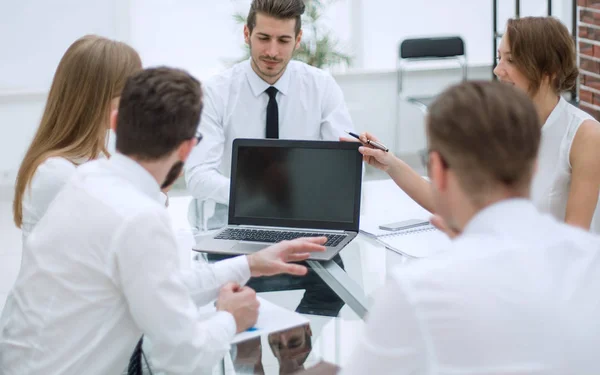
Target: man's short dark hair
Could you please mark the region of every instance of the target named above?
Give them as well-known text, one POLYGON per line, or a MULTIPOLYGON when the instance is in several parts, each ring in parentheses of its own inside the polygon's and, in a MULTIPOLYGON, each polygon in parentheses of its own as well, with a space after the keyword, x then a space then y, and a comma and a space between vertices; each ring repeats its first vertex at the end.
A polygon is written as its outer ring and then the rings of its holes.
POLYGON ((297 36, 301 28, 301 16, 305 10, 304 0, 253 0, 251 4, 247 20, 247 26, 251 34, 256 24, 256 14, 259 13, 282 20, 289 19, 296 19, 295 32, 297 36))
POLYGON ((474 203, 479 204, 487 198, 486 194, 500 185, 511 189, 522 196, 528 194, 534 169, 541 136, 541 127, 539 117, 532 101, 525 92, 505 83, 468 81, 451 87, 444 91, 429 108, 427 127, 429 150, 437 151, 447 164, 455 173, 463 189, 467 192, 474 203))
POLYGON ((122 92, 117 119, 116 138, 116 149, 124 155, 133 156, 143 160, 157 160, 167 156, 172 152, 184 141, 195 137, 202 109, 202 94, 200 82, 188 73, 182 70, 163 67, 144 69, 129 78, 122 92))

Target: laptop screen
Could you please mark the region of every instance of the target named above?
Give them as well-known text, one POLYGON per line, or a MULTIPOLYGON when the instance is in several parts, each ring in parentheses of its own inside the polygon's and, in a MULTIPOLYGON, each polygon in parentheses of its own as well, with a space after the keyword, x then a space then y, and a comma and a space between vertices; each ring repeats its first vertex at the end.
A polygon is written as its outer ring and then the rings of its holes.
POLYGON ((264 140, 239 140, 234 141, 232 160, 232 176, 230 197, 229 224, 349 230, 358 231, 362 167, 362 158, 358 150, 358 143, 350 143, 314 141, 264 140))

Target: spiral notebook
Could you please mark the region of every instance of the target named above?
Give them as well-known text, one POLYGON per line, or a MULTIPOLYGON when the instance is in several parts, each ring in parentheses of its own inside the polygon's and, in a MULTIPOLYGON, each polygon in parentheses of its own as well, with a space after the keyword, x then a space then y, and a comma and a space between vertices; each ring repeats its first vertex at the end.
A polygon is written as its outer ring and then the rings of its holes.
POLYGON ((388 231, 379 229, 377 224, 365 217, 361 217, 361 223, 360 232, 375 239, 390 250, 410 257, 419 258, 424 258, 442 252, 449 247, 451 241, 447 235, 430 224, 428 225, 396 231, 388 231))

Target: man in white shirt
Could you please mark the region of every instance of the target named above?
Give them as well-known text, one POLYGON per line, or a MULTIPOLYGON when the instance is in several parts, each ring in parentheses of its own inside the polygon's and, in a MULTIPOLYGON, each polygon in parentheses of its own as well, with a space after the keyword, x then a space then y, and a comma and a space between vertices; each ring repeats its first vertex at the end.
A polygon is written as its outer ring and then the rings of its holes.
POLYGON ((144 70, 130 78, 123 91, 118 114, 113 113, 113 124, 117 123, 117 153, 109 160, 92 161, 80 167, 54 200, 25 243, 21 269, 15 285, 8 298, 0 322, 0 366, 3 374, 117 374, 123 371, 142 333, 153 343, 153 366, 170 374, 191 374, 215 364, 224 356, 234 335, 249 328, 257 321, 258 305, 254 291, 242 285, 252 276, 271 275, 283 272, 299 275, 307 273, 303 266, 285 262, 305 260, 311 251, 323 250, 324 237, 281 243, 249 256, 238 257, 199 269, 179 270, 175 238, 168 221, 168 215, 158 198, 160 189, 169 186, 179 175, 184 162, 197 141, 197 125, 202 108, 200 83, 185 72, 166 68, 144 70), (210 317, 199 316, 198 307, 214 300, 217 312, 210 317))
MULTIPOLYGON (((188 190, 196 199, 202 219, 199 227, 206 229, 219 228, 227 224, 232 148, 233 140, 237 138, 270 138, 338 141, 345 130, 354 128, 340 88, 329 73, 292 59, 294 51, 299 47, 302 36, 301 17, 305 9, 304 0, 252 0, 244 31, 244 38, 249 48, 251 58, 204 82, 204 108, 200 124, 204 138, 192 152, 185 168, 185 178, 188 190), (215 202, 214 213, 206 221, 205 228, 203 215, 211 211, 203 205, 208 200, 215 202)), ((300 279, 284 275, 274 278, 251 279, 250 285, 258 291, 270 291, 300 288, 307 289, 300 312, 306 312, 306 300, 326 306, 329 315, 336 315, 343 305, 341 299, 310 270, 308 275, 300 279)), ((220 260, 227 257, 209 254, 208 260, 220 260)), ((343 267, 342 259, 336 256, 335 261, 343 267)))
MULTIPOLYGON (((343 375, 364 374, 546 374, 599 374, 600 368, 597 358, 600 336, 598 292, 600 288, 600 238, 562 223, 538 212, 528 197, 540 139, 540 123, 533 104, 524 93, 507 84, 495 82, 469 82, 448 89, 430 108, 427 124, 428 144, 428 166, 436 212, 457 236, 448 250, 435 257, 413 261, 392 272, 387 286, 378 297, 369 315, 363 338, 343 370, 343 375)), ((378 150, 366 149, 366 157, 385 158, 378 150)))
MULTIPOLYGON (((302 36, 301 17, 305 9, 304 0, 253 0, 244 30, 244 38, 249 47, 251 58, 236 65, 206 82, 204 86, 205 104, 200 126, 205 139, 193 150, 185 170, 185 177, 188 189, 193 196, 201 201, 212 199, 217 203, 217 213, 227 214, 223 207, 229 202, 229 182, 231 163, 232 145, 234 138, 272 138, 318 140, 338 140, 346 129, 352 129, 352 122, 340 88, 329 73, 292 59, 293 52, 299 47, 302 36)), ((223 218, 218 218, 220 223, 224 224, 223 218)))

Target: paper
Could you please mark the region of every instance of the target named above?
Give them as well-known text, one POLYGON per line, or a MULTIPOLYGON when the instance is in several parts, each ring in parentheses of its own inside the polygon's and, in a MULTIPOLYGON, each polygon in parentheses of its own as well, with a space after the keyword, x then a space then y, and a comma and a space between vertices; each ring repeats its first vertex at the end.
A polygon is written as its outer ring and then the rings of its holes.
POLYGON ((442 251, 449 247, 451 241, 447 235, 437 229, 432 224, 397 231, 379 230, 377 221, 370 217, 361 216, 360 228, 360 232, 375 239, 390 250, 412 257, 419 258, 427 257, 442 251))
POLYGON ((236 344, 253 338, 272 333, 307 324, 309 320, 300 314, 283 308, 272 303, 260 297, 257 297, 260 303, 258 319, 252 330, 242 332, 236 335, 230 344, 236 344))
POLYGON ((441 252, 450 247, 451 241, 449 237, 444 233, 432 226, 424 227, 420 227, 396 232, 392 234, 377 237, 377 240, 389 249, 396 252, 416 258, 421 258, 428 257, 441 252))

